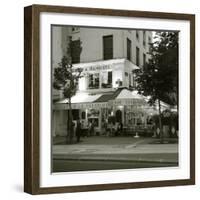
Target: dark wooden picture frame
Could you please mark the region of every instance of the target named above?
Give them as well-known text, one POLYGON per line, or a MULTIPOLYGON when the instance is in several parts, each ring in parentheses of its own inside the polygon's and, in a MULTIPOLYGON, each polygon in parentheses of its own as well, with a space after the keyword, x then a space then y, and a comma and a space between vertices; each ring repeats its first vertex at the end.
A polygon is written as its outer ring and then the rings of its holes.
POLYGON ((135 11, 87 8, 55 6, 43 5, 33 5, 24 8, 24 94, 25 92, 24 101, 24 191, 31 194, 63 193, 66 192, 77 192, 90 191, 107 190, 120 189, 137 188, 158 187, 165 186, 188 185, 195 184, 195 16, 191 14, 163 13, 159 12, 135 11), (135 17, 144 18, 162 19, 181 20, 189 21, 190 25, 190 179, 154 181, 144 182, 118 183, 94 185, 67 186, 59 187, 48 187, 46 188, 40 187, 40 150, 39 146, 40 142, 40 105, 39 101, 40 95, 40 54, 39 50, 40 38, 40 12, 57 13, 68 13, 93 15, 110 16, 135 17))

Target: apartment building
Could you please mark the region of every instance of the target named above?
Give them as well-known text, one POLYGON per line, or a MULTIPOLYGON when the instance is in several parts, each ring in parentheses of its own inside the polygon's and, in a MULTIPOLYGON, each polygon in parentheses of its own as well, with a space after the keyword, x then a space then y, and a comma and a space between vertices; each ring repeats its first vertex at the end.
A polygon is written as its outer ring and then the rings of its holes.
MULTIPOLYGON (((66 55, 70 37, 72 42, 72 63, 74 68, 82 68, 83 70, 82 74, 83 76, 79 81, 78 90, 77 94, 72 99, 72 104, 74 119, 80 118, 85 126, 92 121, 95 123, 96 131, 101 132, 103 122, 107 120, 111 115, 114 116, 118 115, 119 121, 125 125, 129 123, 135 125, 140 122, 146 124, 146 116, 143 111, 136 109, 140 106, 133 103, 130 105, 122 104, 124 105, 116 104, 111 106, 110 102, 117 94, 121 92, 128 95, 128 91, 123 89, 129 89, 134 92, 135 84, 135 75, 134 70, 138 69, 143 67, 150 57, 148 53, 149 51, 149 45, 152 41, 152 32, 145 30, 131 30, 108 28, 80 27, 61 26, 52 26, 52 76, 53 74, 53 70, 61 60, 62 56, 66 55), (80 45, 82 50, 79 54, 80 45)), ((63 99, 61 91, 52 90, 52 95, 54 100, 62 99, 59 103, 54 104, 53 111, 54 135, 66 135, 67 107, 67 100, 63 99)))

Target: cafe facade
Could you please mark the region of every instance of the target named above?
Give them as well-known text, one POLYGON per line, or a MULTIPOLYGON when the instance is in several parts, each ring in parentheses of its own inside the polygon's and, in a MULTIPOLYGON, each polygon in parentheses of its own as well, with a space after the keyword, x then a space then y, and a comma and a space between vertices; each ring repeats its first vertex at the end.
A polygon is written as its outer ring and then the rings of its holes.
MULTIPOLYGON (((95 129, 95 134, 99 135, 104 134, 104 124, 113 123, 114 118, 114 124, 117 123, 123 124, 123 129, 133 128, 139 126, 149 128, 151 116, 157 112, 156 107, 151 107, 148 105, 146 97, 140 95, 134 90, 135 84, 135 79, 134 70, 138 69, 138 67, 126 59, 113 59, 113 60, 93 62, 80 64, 75 64, 73 68, 82 68, 83 77, 79 80, 78 91, 75 96, 72 97, 71 104, 74 123, 77 119, 81 119, 82 129, 88 129, 90 123, 94 123, 95 129)), ((55 134, 64 135, 67 133, 67 121, 69 106, 67 99, 62 99, 53 104, 53 109, 54 115, 57 113, 62 113, 63 126, 54 120, 55 134)))
MULTIPOLYGON (((73 118, 74 123, 80 118, 83 128, 87 128, 89 123, 92 122, 95 124, 95 132, 102 135, 103 127, 105 122, 110 123, 110 119, 115 119, 114 122, 122 123, 124 128, 140 126, 147 127, 149 122, 150 116, 157 112, 156 107, 152 108, 147 103, 147 99, 139 94, 135 90, 136 86, 135 75, 135 70, 142 68, 145 63, 149 61, 149 43, 152 42, 152 32, 144 30, 130 30, 120 29, 100 28, 82 27, 56 26, 52 28, 52 69, 56 68, 61 60, 62 56, 66 55, 67 47, 70 41, 66 38, 71 38, 72 42, 72 60, 73 68, 82 68, 82 78, 79 79, 78 88, 76 95, 72 97, 71 102, 73 118), (82 50, 80 54, 77 53, 80 43, 82 50)), ((60 135, 67 135, 68 114, 69 108, 68 100, 64 98, 61 91, 57 91, 52 86, 52 132, 53 136, 60 135)), ((163 108, 166 106, 163 103, 163 108)))

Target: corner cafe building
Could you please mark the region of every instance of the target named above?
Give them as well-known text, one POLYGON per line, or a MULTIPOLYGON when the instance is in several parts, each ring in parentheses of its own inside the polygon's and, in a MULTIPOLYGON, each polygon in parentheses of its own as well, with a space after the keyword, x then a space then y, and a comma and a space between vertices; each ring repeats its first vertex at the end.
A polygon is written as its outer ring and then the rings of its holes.
MULTIPOLYGON (((137 94, 137 92, 130 89, 135 87, 134 70, 139 68, 135 65, 126 59, 113 59, 111 60, 101 61, 90 63, 73 64, 74 68, 83 68, 83 77, 79 81, 79 87, 76 95, 72 97, 71 102, 72 111, 74 120, 80 118, 83 128, 87 128, 89 123, 93 122, 95 126, 95 132, 102 133, 104 122, 108 122, 108 118, 114 117, 116 122, 122 123, 124 128, 140 126, 148 127, 148 121, 153 114, 157 113, 157 109, 149 106, 144 96, 137 94)), ((69 110, 68 99, 63 99, 53 103, 53 135, 67 135, 67 111, 69 110)), ((163 109, 169 108, 167 104, 162 104, 163 109)))

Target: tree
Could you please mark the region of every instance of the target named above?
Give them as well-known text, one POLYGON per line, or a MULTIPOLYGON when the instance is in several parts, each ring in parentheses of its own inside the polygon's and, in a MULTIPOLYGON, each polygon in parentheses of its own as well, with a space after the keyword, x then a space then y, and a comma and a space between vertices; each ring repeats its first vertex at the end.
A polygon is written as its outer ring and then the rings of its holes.
POLYGON ((136 72, 137 77, 136 78, 137 85, 136 89, 137 89, 139 93, 149 97, 149 104, 154 105, 157 101, 159 110, 159 126, 160 130, 161 142, 163 142, 163 136, 161 116, 161 101, 165 102, 172 105, 176 105, 178 102, 178 32, 157 32, 155 38, 155 42, 150 45, 150 58, 149 62, 144 65, 142 69, 136 72))
MULTIPOLYGON (((72 64, 72 47, 73 49, 71 38, 69 38, 69 44, 67 50, 67 55, 63 56, 60 63, 58 63, 58 67, 54 69, 54 78, 53 87, 58 90, 60 90, 63 92, 63 96, 68 99, 68 104, 69 108, 68 113, 68 130, 69 142, 71 143, 73 139, 72 112, 71 102, 71 98, 75 95, 77 91, 78 81, 82 76, 81 73, 82 73, 82 69, 80 68, 76 68, 75 70, 72 64)), ((81 42, 80 45, 78 45, 80 48, 75 50, 79 51, 77 52, 75 52, 80 54, 81 52, 81 42)))

